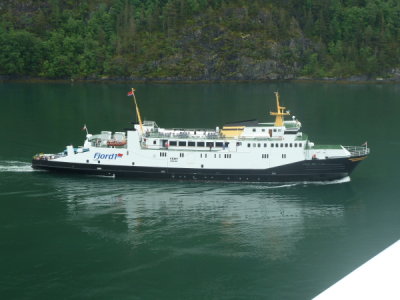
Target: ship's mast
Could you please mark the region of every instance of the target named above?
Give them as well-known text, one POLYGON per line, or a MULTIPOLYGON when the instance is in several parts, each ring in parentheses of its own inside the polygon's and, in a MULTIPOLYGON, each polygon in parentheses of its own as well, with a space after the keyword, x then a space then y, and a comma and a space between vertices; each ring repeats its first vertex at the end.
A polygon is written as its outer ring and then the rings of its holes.
POLYGON ((136 100, 135 93, 134 94, 135 90, 136 89, 132 88, 132 94, 133 96, 136 109, 136 112, 138 120, 140 127, 142 135, 143 133, 143 127, 140 113, 138 105, 136 100))
POLYGON ((284 125, 284 116, 286 115, 290 115, 290 113, 288 112, 284 112, 286 108, 287 107, 280 106, 279 99, 279 93, 277 92, 275 92, 277 107, 277 111, 275 112, 270 112, 270 115, 275 116, 275 121, 274 126, 278 127, 284 125))

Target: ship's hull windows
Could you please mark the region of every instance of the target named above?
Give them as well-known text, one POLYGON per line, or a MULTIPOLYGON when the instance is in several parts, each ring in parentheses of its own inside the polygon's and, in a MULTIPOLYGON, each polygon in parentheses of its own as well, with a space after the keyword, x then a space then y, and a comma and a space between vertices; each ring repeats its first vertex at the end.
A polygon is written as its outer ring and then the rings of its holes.
POLYGON ((179 141, 178 145, 179 143, 179 146, 186 146, 187 142, 186 144, 186 141, 179 141))
POLYGON ((197 147, 204 147, 205 145, 205 143, 203 142, 197 142, 197 147))
POLYGON ((194 147, 195 146, 195 142, 191 141, 189 141, 188 144, 189 147, 194 147))
POLYGON ((171 146, 177 146, 177 141, 170 141, 169 144, 171 146))
POLYGON ((206 142, 206 147, 210 148, 214 147, 214 142, 206 142))

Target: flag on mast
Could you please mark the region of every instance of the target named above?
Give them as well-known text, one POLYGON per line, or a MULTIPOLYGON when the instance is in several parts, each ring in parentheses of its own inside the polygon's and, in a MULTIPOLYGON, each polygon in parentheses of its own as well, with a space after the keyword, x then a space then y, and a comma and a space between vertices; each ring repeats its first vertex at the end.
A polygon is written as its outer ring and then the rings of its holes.
POLYGON ((133 96, 134 101, 136 109, 136 115, 138 119, 138 120, 141 130, 142 134, 144 132, 143 129, 143 127, 141 117, 139 110, 139 109, 134 92, 135 92, 135 90, 133 87, 127 94, 127 96, 133 96))
POLYGON ((128 92, 127 96, 134 96, 134 93, 135 89, 132 89, 132 90, 128 92))

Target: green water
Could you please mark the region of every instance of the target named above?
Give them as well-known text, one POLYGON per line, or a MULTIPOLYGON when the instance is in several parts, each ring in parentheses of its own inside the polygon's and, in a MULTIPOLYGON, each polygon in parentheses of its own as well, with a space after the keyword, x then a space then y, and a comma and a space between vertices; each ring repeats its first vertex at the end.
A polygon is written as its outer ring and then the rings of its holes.
POLYGON ((366 141, 371 149, 371 156, 358 166, 348 182, 328 184, 323 183, 265 184, 141 181, 59 175, 31 170, 29 162, 33 154, 40 152, 59 152, 68 144, 81 145, 84 139, 83 124, 93 133, 102 130, 121 130, 134 118, 131 98, 126 96, 131 84, 0 83, 0 299, 310 299, 400 238, 399 156, 400 150, 399 131, 400 86, 396 85, 345 85, 310 83, 261 83, 177 85, 135 84, 143 118, 156 121, 162 127, 215 127, 227 122, 257 118, 264 121, 267 113, 274 108, 274 91, 279 90, 283 104, 303 123, 303 130, 315 143, 330 144, 359 145, 366 141))

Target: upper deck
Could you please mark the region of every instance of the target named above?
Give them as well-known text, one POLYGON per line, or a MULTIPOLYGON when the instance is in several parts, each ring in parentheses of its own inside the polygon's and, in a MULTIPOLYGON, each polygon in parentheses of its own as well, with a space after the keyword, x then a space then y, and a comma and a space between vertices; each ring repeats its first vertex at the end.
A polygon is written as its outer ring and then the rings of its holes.
MULTIPOLYGON (((241 145, 242 142, 246 142, 248 147, 261 147, 261 143, 267 148, 267 143, 271 143, 271 147, 308 147, 308 136, 300 132, 301 124, 293 115, 292 120, 285 121, 283 117, 291 114, 285 111, 285 107, 279 105, 279 94, 276 92, 277 111, 269 113, 275 117, 275 122, 260 122, 256 120, 250 120, 228 123, 221 128, 217 127, 215 129, 199 128, 190 129, 186 128, 161 128, 153 121, 141 121, 140 113, 136 101, 135 102, 138 119, 138 124, 135 124, 133 130, 138 134, 138 141, 142 148, 153 149, 184 149, 193 150, 202 149, 202 147, 209 147, 210 149, 227 148, 229 144, 241 145)), ((86 144, 95 147, 116 147, 127 148, 127 133, 123 132, 117 132, 113 134, 108 131, 103 131, 100 135, 88 136, 86 144)))

